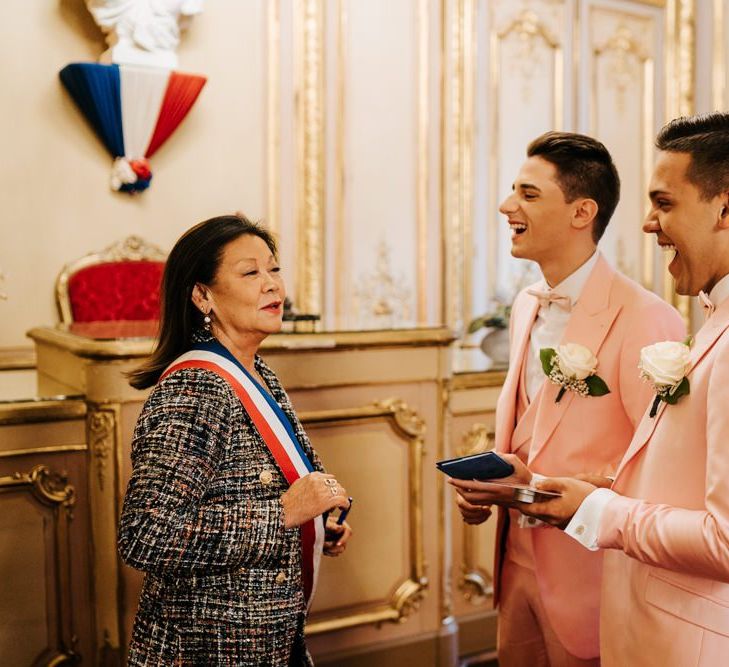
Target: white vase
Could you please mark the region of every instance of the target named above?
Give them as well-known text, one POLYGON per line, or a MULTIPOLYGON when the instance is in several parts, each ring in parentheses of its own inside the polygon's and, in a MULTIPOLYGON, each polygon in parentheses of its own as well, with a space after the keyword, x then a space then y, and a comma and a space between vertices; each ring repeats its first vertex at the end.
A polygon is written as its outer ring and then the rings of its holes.
POLYGON ((480 347, 482 351, 493 361, 493 365, 499 367, 508 366, 509 358, 509 330, 506 328, 489 328, 481 341, 480 347))

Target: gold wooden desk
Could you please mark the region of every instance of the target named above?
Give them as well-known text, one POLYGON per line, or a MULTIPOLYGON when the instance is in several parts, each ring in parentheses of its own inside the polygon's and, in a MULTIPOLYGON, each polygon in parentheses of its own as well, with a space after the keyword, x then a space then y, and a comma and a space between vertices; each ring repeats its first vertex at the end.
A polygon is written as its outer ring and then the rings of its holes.
MULTIPOLYGON (((347 553, 338 559, 325 559, 308 627, 309 644, 318 665, 400 664, 455 665, 459 655, 493 649, 494 625, 490 597, 489 527, 465 530, 454 508, 450 491, 434 467, 435 461, 462 451, 486 447, 502 373, 451 374, 453 335, 445 328, 406 330, 272 335, 260 351, 281 379, 327 468, 336 473, 357 500, 351 519, 356 534, 347 553)), ((43 393, 79 393, 85 395, 88 451, 88 495, 93 543, 92 589, 96 655, 123 654, 136 608, 141 576, 118 561, 116 549, 117 516, 130 471, 129 448, 132 431, 146 394, 130 388, 123 376, 152 351, 154 328, 136 323, 95 324, 68 328, 35 328, 29 334, 36 346, 39 391, 43 393)))

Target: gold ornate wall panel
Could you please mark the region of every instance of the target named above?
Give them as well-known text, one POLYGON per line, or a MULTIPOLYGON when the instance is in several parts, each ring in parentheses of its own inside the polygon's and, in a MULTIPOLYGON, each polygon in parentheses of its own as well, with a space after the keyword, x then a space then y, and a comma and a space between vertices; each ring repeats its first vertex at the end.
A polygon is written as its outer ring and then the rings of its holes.
POLYGON ((90 584, 89 517, 84 419, 87 406, 80 400, 37 400, 12 403, 0 402, 0 575, 0 664, 12 666, 57 664, 70 664, 64 655, 77 654, 87 661, 94 661, 93 624, 90 584))
POLYGON ((6 536, 0 544, 0 562, 3 566, 0 581, 0 651, 3 663, 9 667, 25 667, 29 665, 75 665, 78 653, 78 628, 74 623, 71 559, 70 522, 74 519, 75 490, 66 477, 44 465, 37 465, 27 471, 19 470, 11 475, 0 476, 0 534, 6 536))
POLYGON ((328 122, 335 152, 336 169, 328 174, 327 187, 334 191, 333 210, 328 217, 329 238, 336 239, 338 252, 331 255, 328 277, 336 294, 336 324, 348 329, 401 328, 417 324, 430 299, 421 293, 429 277, 424 263, 430 240, 428 233, 429 203, 427 197, 429 126, 428 96, 431 91, 427 42, 429 34, 428 6, 416 0, 404 3, 376 0, 364 3, 354 0, 331 4, 340 14, 328 42, 338 55, 336 81, 331 83, 332 107, 337 115, 328 122))
MULTIPOLYGON (((664 258, 640 229, 647 205, 646 188, 653 160, 653 141, 656 131, 670 116, 693 112, 695 0, 491 0, 476 3, 475 72, 475 131, 471 142, 475 174, 472 200, 460 205, 473 208, 473 224, 458 227, 459 239, 447 238, 455 229, 449 225, 452 207, 445 203, 443 247, 465 267, 462 247, 472 252, 472 265, 464 281, 455 273, 448 273, 446 322, 466 321, 486 310, 492 297, 510 301, 519 288, 538 275, 532 266, 510 258, 510 232, 497 208, 510 189, 530 140, 549 128, 593 134, 605 142, 615 157, 623 179, 623 197, 601 246, 607 257, 621 269, 685 310, 685 304, 675 296, 664 258), (452 314, 462 308, 460 320, 452 314)), ((444 135, 451 147, 444 146, 443 182, 453 184, 452 153, 456 135, 449 132, 449 116, 466 113, 464 95, 453 110, 453 96, 448 94, 458 86, 458 79, 444 86, 444 135)), ((719 49, 715 48, 714 63, 723 61, 719 49)), ((445 13, 446 22, 453 19, 453 11, 445 13)), ((453 60, 452 50, 445 49, 448 59, 453 60)))
POLYGON ((523 280, 524 263, 511 258, 510 231, 498 209, 500 203, 508 194, 519 169, 526 156, 526 146, 536 136, 549 129, 569 129, 572 107, 565 94, 573 89, 567 85, 571 82, 572 2, 510 2, 503 0, 488 3, 489 13, 484 18, 488 23, 488 59, 487 64, 490 113, 489 139, 486 146, 489 158, 488 207, 480 223, 487 228, 484 276, 473 277, 474 284, 486 284, 488 292, 510 302, 523 280))
POLYGON ((583 25, 583 38, 588 45, 588 60, 580 73, 584 84, 589 82, 590 97, 584 101, 588 106, 588 133, 602 140, 611 152, 621 177, 621 200, 600 245, 602 251, 619 269, 648 288, 662 291, 662 285, 657 282, 656 268, 658 253, 654 238, 642 233, 641 226, 648 207, 647 191, 653 160, 653 142, 658 124, 657 119, 662 106, 656 81, 656 62, 660 62, 660 41, 663 31, 663 16, 654 8, 636 7, 635 11, 620 11, 605 3, 588 5, 583 25))
POLYGON ((397 398, 368 406, 304 413, 300 416, 317 450, 342 480, 347 480, 347 490, 356 500, 357 532, 378 537, 361 541, 348 556, 324 564, 307 631, 311 635, 362 625, 389 622, 404 622, 417 607, 427 587, 423 541, 423 446, 425 426, 419 415, 397 398), (346 587, 336 584, 343 581, 350 582, 346 587))

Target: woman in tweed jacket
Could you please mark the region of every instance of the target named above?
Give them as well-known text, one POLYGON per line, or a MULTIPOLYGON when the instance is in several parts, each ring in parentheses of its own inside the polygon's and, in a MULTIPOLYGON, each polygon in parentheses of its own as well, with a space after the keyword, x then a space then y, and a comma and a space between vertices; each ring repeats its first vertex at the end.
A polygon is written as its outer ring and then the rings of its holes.
MULTIPOLYGON (((128 665, 311 665, 303 639, 306 607, 302 577, 301 525, 333 509, 349 506, 345 489, 325 473, 277 377, 255 352, 263 339, 280 328, 284 289, 278 270, 274 241, 266 231, 240 216, 224 216, 201 223, 184 234, 170 254, 163 279, 163 308, 159 344, 150 361, 132 375, 131 385, 141 389, 156 384, 144 406, 131 443, 133 469, 120 519, 119 548, 124 562, 146 573, 129 652, 128 665), (160 378, 165 368, 191 346, 214 338, 224 345, 280 406, 315 471, 289 484, 230 383, 215 372, 201 368, 182 368, 160 378)), ((343 551, 352 532, 346 522, 340 527, 330 518, 324 554, 337 555, 343 551)))

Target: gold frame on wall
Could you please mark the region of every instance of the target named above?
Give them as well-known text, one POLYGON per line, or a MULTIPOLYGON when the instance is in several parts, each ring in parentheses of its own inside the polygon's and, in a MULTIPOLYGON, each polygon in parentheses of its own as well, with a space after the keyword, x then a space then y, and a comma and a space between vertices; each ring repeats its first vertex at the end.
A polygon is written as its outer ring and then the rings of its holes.
MULTIPOLYGON (((458 587, 465 599, 473 604, 479 604, 485 599, 490 598, 493 594, 493 582, 490 575, 478 567, 475 554, 475 546, 478 536, 476 527, 463 524, 462 560, 458 587)), ((466 456, 483 452, 493 449, 495 435, 493 429, 482 423, 474 423, 467 433, 463 436, 461 446, 457 448, 455 453, 457 457, 466 456)))
POLYGON ((296 212, 298 240, 297 271, 297 306, 301 312, 321 314, 324 301, 324 277, 325 145, 324 76, 324 19, 325 3, 321 0, 297 0, 294 6, 294 34, 298 36, 295 48, 295 128, 297 144, 296 171, 297 175, 296 212))
POLYGON ((55 582, 55 593, 47 603, 54 608, 56 619, 55 631, 57 635, 56 646, 46 647, 52 653, 46 660, 48 666, 58 667, 77 664, 78 656, 74 649, 76 640, 70 612, 72 596, 71 583, 71 558, 69 538, 69 523, 73 518, 73 510, 76 500, 75 488, 69 484, 65 476, 48 468, 44 465, 37 465, 27 474, 17 472, 10 476, 0 477, 0 492, 23 491, 29 492, 36 501, 52 509, 53 537, 53 562, 48 566, 55 582))
POLYGON ((475 21, 475 0, 441 0, 441 52, 442 64, 441 87, 441 227, 443 256, 442 321, 457 332, 470 316, 472 259, 470 251, 472 230, 473 158, 473 121, 475 89, 474 61, 476 56, 475 21))
POLYGON ((422 471, 425 425, 421 417, 402 400, 393 398, 362 407, 307 412, 299 414, 302 424, 307 425, 356 423, 365 420, 384 420, 399 435, 407 441, 409 452, 408 470, 409 506, 409 553, 410 559, 409 576, 399 584, 388 602, 341 616, 324 612, 313 615, 307 625, 307 635, 315 635, 357 626, 392 622, 403 623, 417 607, 428 586, 428 580, 425 574, 425 557, 423 539, 423 475, 422 471))

